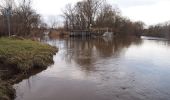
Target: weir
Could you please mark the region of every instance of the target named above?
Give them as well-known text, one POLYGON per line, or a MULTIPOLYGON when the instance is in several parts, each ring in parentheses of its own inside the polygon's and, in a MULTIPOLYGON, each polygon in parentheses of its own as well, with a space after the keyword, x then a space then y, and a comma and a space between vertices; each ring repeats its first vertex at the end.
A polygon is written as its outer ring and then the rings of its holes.
POLYGON ((83 36, 81 37, 88 36, 105 36, 109 34, 109 36, 114 35, 114 33, 112 29, 108 28, 93 28, 89 30, 72 30, 69 34, 70 37, 83 36))

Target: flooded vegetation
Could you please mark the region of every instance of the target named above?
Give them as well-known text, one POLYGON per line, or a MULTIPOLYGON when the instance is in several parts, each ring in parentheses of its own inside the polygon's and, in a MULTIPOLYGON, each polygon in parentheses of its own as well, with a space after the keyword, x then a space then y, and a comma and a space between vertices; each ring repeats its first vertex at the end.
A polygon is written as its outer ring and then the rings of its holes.
POLYGON ((111 39, 107 38, 75 38, 51 39, 46 37, 41 41, 51 45, 59 48, 59 52, 54 56, 54 64, 44 71, 38 74, 34 75, 27 79, 26 79, 19 83, 14 85, 14 87, 16 90, 16 100, 52 100, 56 99, 63 100, 113 100, 166 100, 170 98, 170 81, 167 76, 169 76, 170 65, 169 58, 170 54, 169 52, 170 48, 170 44, 166 41, 158 40, 153 40, 134 38, 115 38, 111 39))

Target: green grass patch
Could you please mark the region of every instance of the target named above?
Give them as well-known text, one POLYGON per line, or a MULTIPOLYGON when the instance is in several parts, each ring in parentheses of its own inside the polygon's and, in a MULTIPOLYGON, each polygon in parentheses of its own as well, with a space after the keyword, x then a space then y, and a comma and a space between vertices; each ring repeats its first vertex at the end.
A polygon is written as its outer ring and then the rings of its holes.
POLYGON ((53 47, 46 44, 42 44, 42 43, 29 40, 22 40, 11 38, 0 38, 0 62, 2 62, 6 65, 13 65, 10 67, 13 67, 17 70, 26 72, 35 67, 45 67, 52 63, 53 61, 53 56, 57 50, 53 47))
MULTIPOLYGON (((2 80, 3 72, 2 74, 3 70, 8 70, 4 73, 8 73, 11 72, 14 74, 8 74, 12 77, 16 75, 21 78, 20 74, 23 75, 25 75, 35 69, 42 69, 46 68, 51 64, 53 63, 53 56, 57 51, 57 49, 56 48, 49 45, 34 41, 20 38, 0 38, 0 100, 10 100, 14 99, 15 90, 12 88, 12 84, 9 81, 13 79, 8 79, 2 80)), ((16 76, 15 78, 17 78, 16 76)))

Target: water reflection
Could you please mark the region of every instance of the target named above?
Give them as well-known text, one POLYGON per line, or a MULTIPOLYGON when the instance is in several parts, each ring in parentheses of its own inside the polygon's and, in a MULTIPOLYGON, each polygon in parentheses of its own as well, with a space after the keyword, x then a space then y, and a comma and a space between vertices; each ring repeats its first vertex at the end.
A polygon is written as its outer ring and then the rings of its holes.
POLYGON ((81 100, 144 100, 166 100, 170 98, 170 81, 167 76, 170 75, 170 61, 169 63, 170 51, 169 53, 170 47, 168 41, 151 40, 135 38, 131 37, 125 38, 115 38, 111 39, 105 38, 70 38, 58 39, 50 38, 47 36, 41 41, 47 43, 48 43, 59 48, 59 51, 54 58, 55 63, 46 70, 25 80, 20 83, 15 85, 17 96, 16 100, 81 100))
MULTIPOLYGON (((73 60, 78 64, 81 66, 88 66, 93 64, 91 63, 93 63, 101 57, 104 59, 104 58, 109 59, 109 57, 116 57, 114 58, 120 57, 123 52, 125 52, 128 47, 132 45, 140 45, 142 42, 142 40, 138 38, 128 37, 130 38, 114 38, 110 40, 109 38, 109 40, 106 38, 67 38, 63 40, 61 39, 60 43, 58 43, 57 44, 56 39, 51 39, 50 42, 48 38, 47 41, 44 42, 47 42, 54 46, 62 44, 63 47, 65 51, 63 56, 67 62, 71 62, 73 60)), ((60 45, 59 47, 61 47, 60 45)))

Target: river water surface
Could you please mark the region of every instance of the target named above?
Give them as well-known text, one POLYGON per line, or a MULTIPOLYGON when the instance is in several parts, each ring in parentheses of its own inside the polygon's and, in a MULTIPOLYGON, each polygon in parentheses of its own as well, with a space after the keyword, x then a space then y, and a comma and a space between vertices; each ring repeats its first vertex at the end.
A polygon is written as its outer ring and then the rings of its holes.
POLYGON ((170 100, 170 45, 168 41, 162 40, 147 40, 146 38, 142 39, 126 38, 117 39, 99 38, 77 38, 55 39, 50 39, 46 37, 41 41, 59 48, 59 52, 54 56, 54 64, 48 67, 48 69, 26 79, 19 83, 14 85, 14 87, 16 90, 16 100, 170 100))

